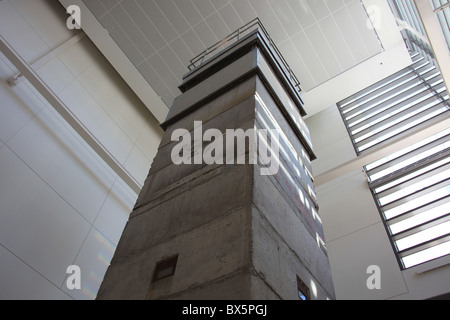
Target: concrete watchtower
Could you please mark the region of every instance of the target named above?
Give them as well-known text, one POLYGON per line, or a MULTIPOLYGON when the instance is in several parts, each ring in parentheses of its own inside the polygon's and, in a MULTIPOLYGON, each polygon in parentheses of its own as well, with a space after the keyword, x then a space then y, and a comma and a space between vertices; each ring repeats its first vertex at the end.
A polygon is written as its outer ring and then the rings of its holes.
POLYGON ((302 118, 305 114, 296 78, 259 21, 255 20, 193 60, 192 70, 186 74, 180 87, 183 94, 176 99, 163 126, 165 133, 148 177, 128 222, 98 294, 98 299, 285 299, 334 299, 334 290, 314 188, 310 161, 315 159, 308 130, 302 118), (250 161, 254 150, 249 141, 244 150, 244 159, 238 160, 239 152, 234 153, 234 160, 212 163, 198 162, 175 164, 173 160, 174 150, 181 142, 173 141, 173 134, 182 128, 190 139, 179 156, 185 159, 202 159, 202 153, 215 142, 215 158, 223 141, 224 151, 229 144, 225 138, 219 142, 201 135, 212 128, 226 137, 229 129, 255 130, 259 146, 264 144, 277 168, 272 174, 261 174, 269 164, 261 159, 261 148, 255 153, 257 162, 250 161), (279 133, 261 138, 257 133, 265 131, 279 133))

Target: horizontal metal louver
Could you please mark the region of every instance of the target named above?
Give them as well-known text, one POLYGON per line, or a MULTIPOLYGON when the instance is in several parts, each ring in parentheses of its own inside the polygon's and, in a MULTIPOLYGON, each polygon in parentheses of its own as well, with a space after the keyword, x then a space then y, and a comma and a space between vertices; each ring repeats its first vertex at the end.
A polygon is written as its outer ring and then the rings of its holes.
POLYGON ((418 53, 412 55, 413 64, 409 67, 338 103, 338 107, 358 155, 383 145, 433 122, 448 116, 449 106, 449 96, 440 72, 435 65, 418 53))
POLYGON ((450 1, 448 0, 432 0, 432 3, 434 7, 437 17, 438 20, 440 24, 443 35, 447 43, 450 52, 450 1))
MULTIPOLYGON (((387 231, 401 268, 406 269, 450 254, 450 128, 367 165, 363 166, 368 178, 369 186, 387 231)), ((422 24, 412 1, 402 0, 389 0, 389 4, 400 24, 409 26, 402 34, 411 53, 412 65, 338 103, 338 107, 356 151, 358 155, 372 151, 398 139, 417 132, 427 126, 449 117, 450 104, 447 90, 428 43, 422 24)), ((436 4, 449 8, 448 0, 432 0, 436 4)))
POLYGON ((450 128, 442 132, 371 164, 364 167, 369 180, 369 186, 375 199, 402 267, 407 268, 450 254, 450 128))

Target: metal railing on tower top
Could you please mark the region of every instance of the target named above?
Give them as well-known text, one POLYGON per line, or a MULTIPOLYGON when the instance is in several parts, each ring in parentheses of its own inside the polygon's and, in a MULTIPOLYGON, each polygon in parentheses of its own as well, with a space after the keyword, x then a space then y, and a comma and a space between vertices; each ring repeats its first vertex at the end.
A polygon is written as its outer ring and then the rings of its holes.
POLYGON ((256 30, 260 30, 267 39, 272 50, 276 54, 297 90, 301 93, 301 86, 300 82, 279 50, 259 18, 255 18, 255 19, 246 24, 230 34, 220 41, 211 46, 190 60, 190 64, 188 68, 190 72, 201 66, 211 57, 219 53, 235 43, 240 41, 243 37, 251 33, 256 30))

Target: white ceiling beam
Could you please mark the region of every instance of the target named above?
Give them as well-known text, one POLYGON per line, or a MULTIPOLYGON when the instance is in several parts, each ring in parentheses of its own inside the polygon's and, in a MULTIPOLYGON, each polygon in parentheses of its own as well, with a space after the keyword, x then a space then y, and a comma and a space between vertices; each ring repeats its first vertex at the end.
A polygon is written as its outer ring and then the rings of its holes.
MULTIPOLYGON (((38 70, 45 65, 51 61, 65 51, 86 37, 85 33, 81 31, 76 35, 59 46, 46 54, 35 61, 30 65, 34 70, 38 70)), ((17 74, 13 76, 6 81, 12 86, 14 86, 23 78, 21 73, 17 73, 17 74)))
POLYGON ((143 103, 160 123, 164 122, 167 116, 169 109, 158 94, 154 90, 141 74, 98 20, 92 13, 82 0, 58 0, 66 9, 71 5, 75 5, 79 7, 81 12, 81 28, 115 69, 143 103))
POLYGON ((78 134, 100 157, 137 195, 142 188, 142 187, 132 175, 124 168, 98 139, 84 125, 46 84, 33 69, 14 49, 0 34, 0 50, 5 56, 48 102, 61 116, 78 134))

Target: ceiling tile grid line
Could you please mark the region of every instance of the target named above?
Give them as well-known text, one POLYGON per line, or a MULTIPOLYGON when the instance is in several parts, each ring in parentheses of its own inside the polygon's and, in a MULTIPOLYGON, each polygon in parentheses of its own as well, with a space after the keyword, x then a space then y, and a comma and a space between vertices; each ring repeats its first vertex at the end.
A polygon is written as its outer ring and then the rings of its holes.
MULTIPOLYGON (((162 61, 173 76, 180 81, 183 74, 173 71, 171 66, 169 66, 161 56, 159 53, 167 47, 173 52, 171 45, 176 39, 171 42, 166 42, 164 46, 158 49, 151 55, 147 57, 144 61, 137 65, 138 69, 141 64, 149 62, 154 55, 158 55, 158 58, 162 61)), ((184 33, 180 33, 172 24, 173 19, 169 19, 167 15, 168 13, 164 11, 158 3, 154 1, 155 4, 161 12, 161 13, 165 18, 172 26, 178 34, 178 38, 180 38, 184 43, 183 35, 196 26, 189 26, 184 33)), ((210 14, 209 16, 204 18, 199 22, 197 24, 205 23, 212 32, 213 32, 209 25, 205 21, 208 17, 213 15, 219 10, 224 7, 228 5, 228 2, 221 7, 216 7, 215 11, 210 14)), ((174 5, 173 7, 180 15, 188 25, 188 21, 176 5, 172 0, 164 0, 164 3, 169 3, 169 1, 174 5)), ((182 64, 183 64, 182 60, 175 52, 174 57, 182 64)), ((175 93, 173 89, 170 91, 173 96, 175 96, 180 93, 177 89, 175 93)), ((205 47, 209 45, 202 42, 205 47)), ((197 11, 198 12, 197 6, 193 6, 197 11)), ((201 42, 202 41, 200 37, 197 36, 201 42)), ((187 67, 185 67, 184 71, 187 71, 187 67)), ((217 35, 215 40, 219 41, 218 40, 217 35)), ((191 50, 192 56, 194 55, 191 50)), ((171 87, 174 88, 173 84, 171 87)), ((222 20, 224 18, 220 17, 222 20)), ((192 31, 195 33, 195 30, 192 31)))
POLYGON ((126 55, 132 62, 135 66, 141 62, 145 59, 143 55, 139 51, 136 46, 133 42, 133 39, 128 36, 116 21, 112 15, 108 13, 102 17, 101 23, 126 55))
MULTIPOLYGON (((123 0, 110 7, 112 8, 106 12, 112 11, 117 5, 118 5, 129 2, 129 0, 123 0)), ((331 9, 329 9, 329 5, 330 4, 325 3, 330 13, 331 14, 336 11, 343 8, 341 7, 344 6, 348 6, 349 4, 338 7, 334 11, 331 9)), ((231 4, 233 3, 227 2, 224 6, 211 13, 208 17, 204 17, 202 21, 204 21, 211 15, 217 12, 224 7, 229 4, 233 5, 231 4)), ((171 1, 175 6, 187 22, 187 20, 184 16, 180 10, 177 5, 177 3, 172 0, 164 0, 164 2, 171 1)), ((316 24, 327 17, 325 14, 323 18, 318 20, 318 19, 313 16, 315 20, 316 24)), ((307 2, 304 2, 304 7, 305 5, 306 10, 310 10, 308 6, 307 2)), ((179 34, 180 38, 187 30, 183 33, 179 34)), ((195 25, 190 25, 190 29, 191 28, 195 27, 195 25)), ((273 12, 275 17, 277 16, 275 12, 276 11, 273 12)), ((170 21, 171 20, 166 17, 166 18, 170 23, 170 21)), ((196 3, 190 2, 193 3, 195 8, 198 8, 194 5, 196 3)), ((289 7, 289 2, 286 2, 289 7)), ((167 46, 171 43, 166 43, 167 46)), ((277 0, 277 2, 282 2, 279 0, 277 0)), ((159 49, 154 48, 158 51, 159 49)), ((355 1, 357 0, 353 0, 353 3, 355 1)), ((180 3, 180 1, 176 1, 179 3, 180 3)), ((201 21, 197 23, 198 25, 201 21)), ((243 1, 241 0, 236 0, 239 1, 243 1)), ((337 1, 341 1, 339 0, 334 0, 337 1)), ((303 29, 307 29, 307 26, 306 28, 303 29)), ((284 40, 287 41, 288 39, 284 40)), ((185 2, 185 0, 182 1, 185 2)), ((327 2, 329 3, 329 0, 327 2)), ((301 31, 302 30, 298 31, 301 32, 301 31)), ((130 0, 133 1, 135 0, 130 0)), ((153 1, 155 0, 150 0, 153 1)), ((189 1, 191 0, 186 0, 189 1)), ((248 0, 243 0, 246 1, 248 0)), ((100 18, 102 17, 101 15, 100 18)))
MULTIPOLYGON (((155 69, 148 61, 157 54, 158 59, 163 62, 167 69, 172 74, 174 78, 178 78, 172 70, 162 58, 159 54, 159 50, 158 52, 155 48, 155 52, 149 56, 144 56, 144 60, 136 64, 137 69, 143 73, 143 65, 148 64, 146 67, 151 69, 154 74, 158 75, 158 79, 163 82, 166 88, 164 91, 168 92, 169 94, 158 92, 158 93, 167 105, 169 101, 174 99, 178 94, 176 87, 168 85, 165 79, 160 77, 161 73, 158 73, 155 69)), ((145 13, 145 12, 140 5, 133 0, 126 2, 129 4, 134 2, 142 11, 146 17, 149 22, 155 27, 155 31, 157 31, 165 43, 163 47, 164 48, 168 46, 168 44, 165 40, 163 36, 159 31, 157 27, 153 23, 149 17, 145 13)), ((156 77, 152 77, 149 81, 152 86, 154 86, 155 78, 156 77)), ((131 19, 132 23, 144 34, 144 32, 137 26, 135 22, 131 19)), ((121 6, 128 16, 131 18, 130 14, 121 6)), ((148 79, 148 75, 146 78, 144 73, 144 78, 148 79)), ((179 59, 177 55, 173 55, 175 56, 179 59)), ((181 60, 178 62, 182 63, 181 60)))
MULTIPOLYGON (((321 30, 316 18, 313 14, 313 17, 314 21, 316 22, 306 29, 303 30, 303 33, 304 32, 309 45, 312 47, 313 51, 319 59, 321 62, 323 68, 328 77, 332 77, 331 76, 330 72, 323 66, 324 64, 323 58, 321 56, 321 52, 318 52, 313 44, 311 36, 307 33, 305 32, 308 30, 313 30, 311 29, 315 26, 319 26, 319 30, 321 30)), ((333 52, 333 49, 332 51, 330 47, 330 52, 333 52)), ((300 51, 299 54, 300 56, 300 51)))
MULTIPOLYGON (((300 21, 298 16, 294 15, 295 19, 296 19, 299 26, 297 33, 291 35, 290 37, 294 36, 298 33, 302 31, 306 30, 311 27, 315 24, 319 23, 331 16, 333 16, 336 12, 341 10, 347 7, 351 3, 360 0, 351 0, 348 4, 344 4, 345 3, 339 2, 343 4, 335 8, 333 10, 329 8, 329 5, 325 3, 326 6, 329 12, 318 19, 314 14, 310 14, 309 19, 304 19, 309 21, 308 25, 303 26, 301 21, 300 21)), ((286 1, 287 5, 292 12, 298 12, 299 10, 298 4, 296 2, 281 0, 282 1, 286 1), (295 5, 298 7, 293 7, 295 5)), ((311 13, 312 11, 310 7, 306 1, 301 1, 301 6, 303 13, 311 13)), ((272 2, 275 1, 281 1, 279 0, 271 0, 272 2)), ((341 0, 332 0, 337 2, 341 0)), ((274 12, 276 14, 275 9, 274 12)), ((330 0, 326 1, 329 2, 330 0)))
POLYGON ((306 85, 306 87, 313 87, 312 83, 316 83, 314 79, 314 76, 310 68, 307 67, 305 60, 299 53, 292 40, 293 39, 289 39, 289 41, 282 44, 282 46, 279 46, 280 51, 284 56, 286 60, 290 62, 290 67, 294 70, 296 70, 296 75, 300 74, 303 76, 302 83, 302 87, 306 85), (285 49, 286 44, 288 44, 290 48, 289 49, 285 49), (288 58, 293 54, 294 58, 288 58))
MULTIPOLYGON (((163 66, 165 67, 163 70, 163 75, 167 70, 174 77, 176 81, 180 81, 177 79, 178 77, 172 69, 172 67, 168 65, 166 61, 161 56, 157 50, 156 52, 145 59, 144 62, 149 63, 151 62, 151 59, 156 60, 158 60, 158 63, 154 64, 150 64, 151 66, 154 65, 159 67, 163 66), (160 62, 161 63, 163 64, 161 66, 160 62)), ((174 87, 172 84, 169 88, 171 93, 176 96, 178 93, 175 88, 177 87, 176 82, 174 87)), ((169 19, 167 19, 169 23, 170 23, 169 19)), ((177 62, 172 60, 174 64, 175 62, 177 62)), ((139 65, 137 65, 137 66, 139 70, 139 65)))
POLYGON ((342 36, 343 41, 342 42, 345 46, 346 50, 347 48, 350 56, 351 56, 354 65, 355 64, 357 63, 356 57, 354 55, 354 54, 351 49, 350 44, 346 41, 345 40, 345 35, 342 30, 342 29, 337 27, 338 25, 338 23, 335 16, 331 16, 331 18, 336 26, 336 30, 337 30, 340 36, 342 36))
MULTIPOLYGON (((148 60, 142 52, 136 45, 136 41, 127 34, 130 32, 126 32, 122 26, 118 21, 117 16, 113 14, 113 10, 117 10, 117 8, 122 8, 122 12, 126 14, 122 7, 119 4, 112 7, 108 14, 103 16, 103 20, 106 16, 111 18, 122 32, 128 39, 131 45, 133 45, 137 51, 141 56, 142 60, 139 62, 137 62, 128 55, 127 55, 130 59, 135 61, 136 68, 141 71, 139 67, 148 60)), ((159 77, 160 80, 164 83, 166 88, 170 95, 162 94, 162 96, 159 92, 160 95, 167 104, 167 100, 171 100, 175 98, 179 93, 174 90, 177 86, 167 84, 167 80, 159 77)), ((178 78, 173 73, 171 68, 167 66, 166 62, 158 55, 159 58, 167 68, 168 71, 173 74, 174 79, 178 78)), ((153 69, 154 73, 160 75, 165 73, 158 72, 150 63, 149 67, 153 69)), ((154 84, 154 76, 149 83, 153 86, 154 84)), ((119 45, 122 44, 123 49, 123 44, 119 39, 118 41, 119 45)), ((131 23, 135 24, 130 17, 131 23)), ((154 57, 155 54, 153 54, 149 57, 154 57)), ((125 54, 128 51, 124 50, 125 54)))
MULTIPOLYGON (((352 18, 351 21, 353 25, 354 29, 359 31, 358 25, 355 22, 355 20, 353 16, 352 17, 352 12, 349 8, 349 6, 346 7, 347 11, 352 18)), ((360 39, 364 45, 364 47, 369 55, 370 55, 370 51, 367 46, 366 42, 361 32, 357 32, 358 35, 360 39)), ((365 22, 366 24, 366 29, 367 27, 367 21, 369 21, 368 17, 365 22)), ((363 7, 362 5, 359 7, 363 7)))
POLYGON ((143 59, 138 65, 144 61, 147 56, 142 49, 142 45, 145 45, 144 39, 150 46, 153 52, 152 51, 152 55, 155 51, 151 43, 146 40, 146 37, 140 37, 142 31, 134 24, 133 20, 119 4, 112 10, 107 15, 112 18, 115 23, 129 40, 140 54, 143 59), (127 18, 130 20, 125 23, 121 23, 127 18), (132 27, 135 26, 135 28, 132 27))
MULTIPOLYGON (((314 26, 315 23, 319 24, 326 20, 331 18, 336 25, 337 29, 343 38, 346 36, 343 33, 341 28, 338 27, 338 24, 334 15, 337 12, 345 9, 350 2, 346 4, 341 1, 343 0, 326 0, 326 5, 329 11, 330 11, 330 15, 325 15, 322 19, 318 19, 312 15, 310 19, 311 23, 304 27, 299 29, 297 33, 292 35, 291 38, 295 36, 303 31, 305 31, 314 26), (329 3, 338 3, 342 4, 331 9, 329 3)), ((356 64, 356 60, 353 55, 350 48, 348 42, 344 41, 345 46, 347 47, 351 55, 356 64)), ((293 13, 295 9, 299 9, 292 7, 295 2, 291 2, 287 1, 287 3, 293 13)), ((303 1, 303 6, 304 4, 303 10, 310 11, 309 7, 305 1, 303 1)), ((323 26, 321 25, 319 26, 324 34, 326 33, 323 30, 323 26)), ((297 16, 295 16, 299 25, 302 23, 299 21, 297 16)), ((353 1, 358 1, 356 0, 350 0, 353 1)))
MULTIPOLYGON (((189 24, 188 19, 183 14, 177 5, 180 1, 174 2, 172 1, 174 0, 164 0, 161 2, 169 2, 169 1, 173 3, 175 8, 176 8, 188 25, 188 29, 187 27, 183 32, 179 32, 175 29, 177 33, 179 38, 183 38, 183 35, 198 25, 203 22, 206 22, 208 26, 211 30, 212 31, 211 27, 206 21, 206 20, 219 11, 222 7, 220 7, 217 9, 213 6, 215 8, 213 12, 212 12, 206 16, 202 16, 202 15, 195 3, 189 0, 188 0, 201 16, 201 20, 196 23, 195 25, 189 24)), ((153 1, 157 7, 161 10, 161 12, 170 24, 172 24, 172 19, 168 17, 166 13, 163 12, 160 8, 158 4, 155 0, 150 0, 151 1, 153 1)), ((172 42, 166 42, 166 45, 170 45, 174 40, 170 41, 172 42)), ((205 0, 212 4, 213 5, 210 0, 205 0)), ((194 55, 197 53, 193 52, 191 53, 194 55)), ((225 7, 228 3, 228 2, 224 5, 225 7)), ((209 46, 213 44, 207 44, 209 46)), ((144 1, 150 1, 148 0, 147 0, 144 1)), ((158 50, 161 49, 160 47, 158 50)))
POLYGON ((104 26, 112 35, 116 35, 115 40, 145 78, 169 107, 176 96, 180 94, 178 87, 187 71, 187 65, 193 57, 254 18, 259 17, 300 80, 304 91, 308 91, 380 52, 382 48, 375 30, 366 30, 369 17, 360 0, 193 0, 83 0, 104 26), (116 27, 119 30, 108 30, 107 21, 112 24, 109 29, 116 27))
MULTIPOLYGON (((343 71, 344 69, 341 65, 336 55, 335 50, 333 50, 329 42, 330 41, 325 41, 326 44, 330 52, 332 52, 333 55, 337 64, 339 65, 339 70, 343 71)), ((315 16, 313 15, 314 20, 318 26, 322 36, 326 39, 326 37, 321 25, 319 25, 319 22, 315 16)), ((320 19, 320 21, 324 20, 329 16, 327 16, 322 19, 320 19)), ((329 8, 325 1, 325 4, 329 11, 329 8)), ((310 28, 314 27, 313 26, 313 25, 309 27, 310 28)), ((311 39, 309 39, 310 41, 311 43, 311 39)), ((329 76, 333 76, 331 75, 329 74, 329 76)), ((330 15, 331 17, 331 12, 330 15)))
MULTIPOLYGON (((299 19, 295 14, 294 17, 299 27, 299 31, 291 35, 291 37, 286 41, 291 41, 289 42, 293 43, 292 39, 299 34, 305 30, 314 26, 314 23, 318 23, 317 19, 313 16, 311 15, 313 19, 311 19, 311 24, 306 27, 307 28, 302 28, 299 19)), ((319 83, 316 78, 311 69, 307 65, 299 51, 298 48, 293 45, 295 50, 296 50, 298 56, 301 60, 302 64, 306 67, 306 70, 311 79, 313 79, 314 83, 312 86, 314 86, 318 84, 319 83)), ((293 7, 294 3, 287 1, 286 0, 287 7, 292 11, 290 12, 295 12, 293 7)), ((308 12, 311 10, 306 2, 302 2, 303 6, 303 10, 308 12)), ((281 45, 281 42, 280 44, 277 45, 281 45)), ((309 87, 311 86, 306 86, 309 87)))

